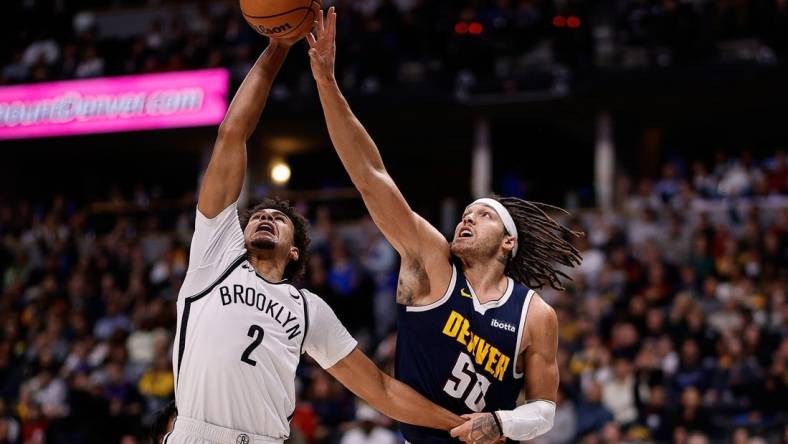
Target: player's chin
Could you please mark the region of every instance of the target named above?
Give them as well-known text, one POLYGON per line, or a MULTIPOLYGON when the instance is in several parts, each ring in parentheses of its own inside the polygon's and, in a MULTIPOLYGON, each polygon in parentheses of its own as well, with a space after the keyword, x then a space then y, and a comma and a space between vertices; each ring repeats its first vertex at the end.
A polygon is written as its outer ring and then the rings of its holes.
POLYGON ((276 240, 269 238, 264 238, 254 237, 247 243, 248 247, 252 249, 263 250, 271 249, 275 248, 276 244, 276 240))
POLYGON ((463 258, 472 252, 473 248, 472 242, 465 240, 459 240, 455 239, 450 246, 450 250, 451 254, 459 258, 463 258))

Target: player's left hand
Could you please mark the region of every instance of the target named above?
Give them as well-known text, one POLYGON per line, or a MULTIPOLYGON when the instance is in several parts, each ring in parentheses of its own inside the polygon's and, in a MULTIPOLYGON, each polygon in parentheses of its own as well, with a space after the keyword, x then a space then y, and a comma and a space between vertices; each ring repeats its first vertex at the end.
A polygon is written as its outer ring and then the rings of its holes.
POLYGON ((492 413, 473 413, 460 416, 463 418, 468 419, 465 423, 455 428, 450 431, 451 436, 469 444, 482 444, 501 443, 505 441, 505 437, 501 436, 499 429, 493 417, 492 413))
POLYGON ((334 71, 336 52, 335 35, 336 37, 336 14, 335 9, 332 5, 328 10, 326 18, 324 19, 322 10, 315 23, 315 34, 309 32, 306 37, 308 43, 310 47, 309 52, 310 62, 314 79, 319 83, 331 83, 335 82, 334 71))

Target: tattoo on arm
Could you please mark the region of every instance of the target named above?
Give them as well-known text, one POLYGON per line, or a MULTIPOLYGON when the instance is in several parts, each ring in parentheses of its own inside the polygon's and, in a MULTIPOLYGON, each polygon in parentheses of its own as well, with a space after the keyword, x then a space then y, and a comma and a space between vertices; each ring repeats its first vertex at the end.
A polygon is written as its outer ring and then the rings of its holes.
POLYGON ((474 419, 472 427, 471 436, 472 440, 477 444, 485 444, 498 442, 501 437, 498 427, 491 413, 489 413, 481 417, 474 419))

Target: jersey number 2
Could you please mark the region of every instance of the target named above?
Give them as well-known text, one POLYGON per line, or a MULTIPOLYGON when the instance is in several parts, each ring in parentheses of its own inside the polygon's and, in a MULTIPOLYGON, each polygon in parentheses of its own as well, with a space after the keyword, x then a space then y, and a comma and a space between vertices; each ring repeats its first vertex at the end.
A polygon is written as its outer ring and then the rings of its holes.
POLYGON ((464 399, 466 406, 474 412, 481 412, 484 408, 486 404, 485 399, 485 395, 491 384, 489 380, 484 376, 476 373, 472 359, 466 354, 461 352, 449 378, 444 387, 444 391, 451 396, 457 399, 464 399))
POLYGON ((252 366, 256 366, 256 361, 250 358, 249 357, 252 352, 255 348, 259 346, 262 341, 264 336, 264 332, 263 328, 257 325, 251 325, 248 331, 247 336, 254 338, 253 342, 246 348, 241 357, 241 361, 248 364, 252 366))

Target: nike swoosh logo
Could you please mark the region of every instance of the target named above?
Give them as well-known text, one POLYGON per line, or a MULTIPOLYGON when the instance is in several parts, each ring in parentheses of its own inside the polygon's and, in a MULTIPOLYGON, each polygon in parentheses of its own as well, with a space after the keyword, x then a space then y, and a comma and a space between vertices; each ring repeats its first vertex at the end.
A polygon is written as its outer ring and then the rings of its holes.
POLYGON ((462 288, 460 291, 460 295, 464 297, 471 298, 471 299, 473 298, 472 295, 467 292, 466 292, 465 288, 462 288))

